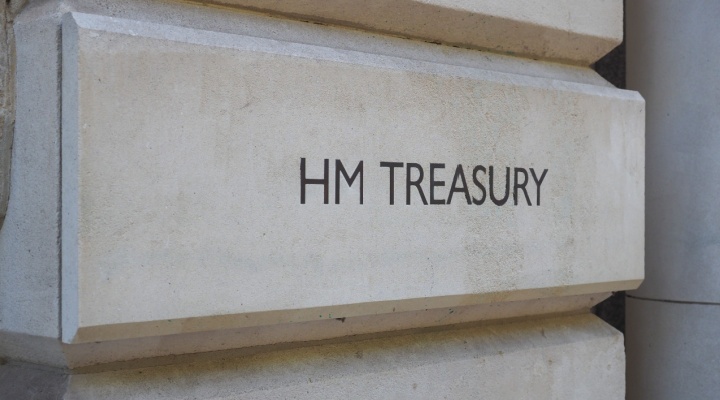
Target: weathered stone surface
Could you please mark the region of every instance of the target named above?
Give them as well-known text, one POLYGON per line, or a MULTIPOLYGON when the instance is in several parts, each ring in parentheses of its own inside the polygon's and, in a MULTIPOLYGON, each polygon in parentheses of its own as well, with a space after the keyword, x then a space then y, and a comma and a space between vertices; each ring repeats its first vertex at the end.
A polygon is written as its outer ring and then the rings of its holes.
MULTIPOLYGON (((60 347, 62 363, 57 363, 58 355, 46 350, 42 356, 53 365, 62 365, 74 368, 82 368, 98 364, 112 363, 115 368, 123 368, 140 364, 147 366, 192 360, 199 353, 223 351, 225 355, 265 352, 283 348, 306 345, 322 340, 343 340, 368 336, 397 335, 399 331, 406 334, 429 328, 438 329, 445 326, 487 320, 501 320, 516 319, 531 315, 540 315, 572 313, 587 309, 607 295, 585 295, 566 297, 486 304, 352 317, 347 317, 229 329, 218 329, 224 321, 213 320, 195 328, 199 332, 109 341, 65 344, 60 347), (187 358, 177 359, 176 354, 183 354, 187 358)), ((156 335, 157 331, 151 332, 147 335, 156 335)), ((115 326, 113 334, 120 330, 115 326)), ((53 346, 43 346, 52 350, 53 346)))
POLYGON ((453 45, 481 48, 524 56, 554 59, 590 64, 603 56, 622 41, 623 29, 622 24, 623 2, 619 0, 602 1, 572 0, 541 2, 530 0, 508 1, 486 0, 377 0, 359 2, 351 0, 332 1, 312 0, 293 1, 271 0, 214 0, 209 3, 241 7, 303 19, 356 27, 453 45))
POLYGON ((11 80, 10 64, 11 57, 7 35, 8 30, 6 10, 7 4, 3 1, 0 5, 0 229, 6 214, 9 191, 9 180, 10 160, 12 144, 12 124, 13 116, 10 107, 12 103, 11 80))
MULTIPOLYGON (((350 48, 360 51, 400 54, 406 57, 507 70, 521 69, 540 76, 555 77, 559 75, 580 82, 601 84, 601 80, 584 68, 557 68, 555 64, 519 62, 510 57, 490 56, 484 54, 377 35, 245 13, 230 12, 226 9, 173 2, 134 0, 116 2, 85 0, 33 2, 23 9, 25 1, 10 1, 6 11, 8 18, 14 18, 14 26, 8 28, 8 41, 17 32, 19 79, 16 95, 5 96, 6 105, 13 106, 10 101, 16 97, 19 107, 17 132, 19 139, 13 142, 12 175, 6 178, 15 183, 7 218, 0 235, 0 336, 8 332, 28 334, 31 338, 57 337, 59 308, 59 197, 59 137, 60 133, 59 76, 60 72, 59 35, 60 16, 69 9, 77 8, 90 12, 105 13, 138 19, 148 19, 170 24, 194 26, 204 30, 224 31, 319 44, 332 47, 350 48), (13 17, 22 10, 18 18, 13 17)), ((41 354, 45 351, 32 345, 26 351, 41 354)), ((0 343, 0 352, 13 346, 0 343)), ((12 158, 7 153, 3 156, 7 162, 12 158)), ((6 123, 15 120, 6 118, 6 123)))
POLYGON ((14 115, 15 93, 14 87, 15 61, 13 26, 13 19, 18 10, 22 8, 26 0, 8 0, 0 4, 0 229, 4 221, 7 209, 9 196, 11 156, 14 130, 14 115))
MULTIPOLYGON (((0 336, 9 331, 44 338, 59 338, 60 226, 60 106, 59 47, 59 15, 47 15, 35 19, 17 18, 13 27, 16 47, 15 133, 12 146, 12 165, 10 169, 10 190, 7 214, 0 232, 0 336)), ((4 354, 4 339, 0 339, 0 354, 4 354)))
POLYGON ((224 353, 206 354, 169 360, 184 363, 150 367, 136 364, 119 371, 117 365, 101 366, 70 372, 14 362, 0 367, 0 393, 15 400, 34 399, 143 399, 192 398, 196 399, 367 398, 458 398, 621 399, 624 392, 624 359, 622 335, 590 314, 519 322, 432 331, 399 336, 364 339, 349 343, 331 343, 241 356, 224 353))
POLYGON ((67 389, 68 375, 62 371, 29 364, 11 363, 3 365, 0 361, 0 395, 3 399, 22 400, 58 400, 64 398, 67 389))
MULTIPOLYGON (((63 28, 63 336, 68 343, 198 331, 204 327, 232 328, 617 290, 635 287, 642 277, 643 204, 643 101, 635 94, 610 88, 307 45, 80 14, 67 15, 63 28), (473 186, 472 169, 478 165, 504 172, 506 167, 528 170, 528 197, 519 190, 517 206, 511 193, 505 205, 496 206, 487 195, 483 205, 468 204, 462 191, 455 192, 451 205, 423 205, 416 188, 406 206, 405 170, 395 170, 395 205, 389 205, 389 171, 380 162, 418 163, 424 170, 423 191, 429 202, 429 163, 446 163, 446 169, 436 169, 437 198, 447 199, 457 164, 462 164, 472 197, 481 198, 480 187, 473 186), (335 204, 335 159, 341 160, 350 175, 363 160, 363 205, 359 204, 359 184, 342 185, 340 204, 335 204), (306 204, 301 204, 301 162, 305 158, 308 178, 323 177, 323 159, 330 159, 328 205, 319 186, 308 186, 306 204), (541 205, 529 169, 548 171, 540 188, 541 205)), ((487 188, 488 174, 477 175, 487 188)))
POLYGON ((622 335, 592 315, 577 316, 445 331, 302 348, 255 355, 241 358, 189 363, 184 365, 79 374, 70 377, 65 399, 157 399, 177 398, 214 399, 318 399, 439 398, 468 399, 486 398, 499 399, 622 399, 624 394, 624 359, 622 335))
MULTIPOLYGON (((18 130, 11 179, 16 182, 5 225, 0 232, 0 356, 14 360, 0 367, 0 397, 129 398, 390 398, 621 398, 624 391, 622 337, 586 312, 610 291, 635 286, 642 275, 642 256, 628 249, 642 249, 642 100, 635 94, 614 90, 587 68, 435 45, 390 36, 175 1, 52 0, 32 2, 15 27, 18 40, 18 130), (430 201, 430 163, 446 163, 434 173, 445 185, 436 187, 436 197, 447 200, 456 164, 463 164, 470 195, 482 195, 471 176, 474 165, 547 170, 538 207, 530 176, 529 192, 496 207, 487 196, 483 205, 467 204, 463 190, 456 191, 451 205, 422 205, 416 188, 410 206, 405 205, 405 170, 396 170, 396 205, 388 204, 388 171, 380 161, 416 162, 424 168, 423 193, 430 201), (317 178, 324 158, 330 159, 329 205, 318 187, 308 187, 306 204, 300 204, 300 158, 306 158, 308 176, 317 178), (335 205, 335 159, 340 159, 351 174, 358 160, 364 160, 363 205, 358 204, 359 182, 341 187, 341 204, 335 205), (445 324, 556 313, 575 315, 452 329, 445 324), (71 10, 117 16, 126 20, 77 14, 60 31, 60 14, 71 10), (18 363, 17 359, 57 366, 58 370, 18 363), (60 151, 61 116, 64 148, 60 151)), ((479 176, 487 187, 488 170, 479 176)))

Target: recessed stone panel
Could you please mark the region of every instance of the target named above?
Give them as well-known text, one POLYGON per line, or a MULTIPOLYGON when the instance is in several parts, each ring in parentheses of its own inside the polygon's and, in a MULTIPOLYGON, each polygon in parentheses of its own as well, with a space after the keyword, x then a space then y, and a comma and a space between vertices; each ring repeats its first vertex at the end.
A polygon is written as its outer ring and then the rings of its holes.
POLYGON ((635 93, 604 87, 294 43, 81 14, 68 14, 63 24, 62 235, 63 341, 81 342, 295 322, 610 291, 635 288, 643 276, 644 101, 635 93))

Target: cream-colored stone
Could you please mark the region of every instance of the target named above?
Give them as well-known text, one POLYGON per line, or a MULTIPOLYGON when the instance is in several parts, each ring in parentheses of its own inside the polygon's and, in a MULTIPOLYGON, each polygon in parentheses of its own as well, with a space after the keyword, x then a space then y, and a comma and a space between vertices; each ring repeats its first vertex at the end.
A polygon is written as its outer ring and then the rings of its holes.
POLYGON ((590 68, 569 64, 561 64, 482 51, 469 50, 464 48, 437 45, 418 40, 405 39, 394 36, 336 26, 311 23, 222 7, 210 7, 188 2, 145 0, 128 0, 109 2, 105 0, 63 0, 60 5, 70 11, 172 25, 196 29, 237 34, 362 52, 483 69, 600 85, 612 86, 600 77, 590 68))
POLYGON ((527 0, 511 1, 493 0, 373 0, 360 2, 351 0, 333 1, 311 0, 292 1, 272 0, 215 0, 211 3, 241 7, 297 18, 355 27, 455 45, 479 48, 524 56, 564 60, 588 65, 606 54, 621 42, 623 32, 622 21, 623 3, 619 0, 596 1, 592 0, 569 0, 546 2, 527 0))
MULTIPOLYGON (((18 93, 20 139, 15 143, 12 178, 17 184, 0 238, 0 356, 82 370, 29 368, 15 362, 0 367, 0 395, 34 396, 51 385, 66 398, 478 398, 621 398, 624 392, 622 337, 592 316, 582 315, 451 330, 446 325, 481 320, 584 311, 611 290, 635 286, 642 275, 641 256, 627 249, 642 248, 642 122, 642 102, 636 95, 612 89, 588 69, 486 53, 173 1, 32 1, 16 29, 21 54, 18 93), (368 169, 389 154, 424 164, 438 162, 549 167, 542 206, 471 206, 453 201, 452 206, 392 206, 379 201, 388 181, 368 169), (243 184, 264 171, 269 178, 298 177, 298 152, 314 157, 361 158, 366 161, 365 207, 345 202, 356 187, 342 192, 343 205, 297 204, 298 185, 277 186, 295 203, 283 208, 246 197, 243 184), (72 10, 120 16, 126 20, 77 15, 79 30, 58 25, 59 13, 72 10), (304 247, 282 243, 326 240, 340 245, 310 254, 304 247), (63 187, 60 193, 60 93, 63 98, 63 187), (261 163, 238 175, 250 145, 260 146, 246 158, 261 163), (269 245, 252 235, 274 227, 269 245), (328 213, 317 221, 307 221, 306 210, 328 213), (349 227, 372 228, 369 236, 359 236, 349 227), (61 268, 64 304, 58 306, 61 268), (60 327, 73 344, 58 341, 60 327), (59 240, 67 251, 59 264, 59 240), (416 254, 403 249, 402 234, 416 254), (497 233, 501 231, 486 244, 477 238, 497 233), (291 79, 304 76, 318 78, 319 82, 291 79), (246 148, 239 142, 255 134, 246 148), (59 220, 61 194, 65 215, 59 220), (495 148, 479 146, 480 138, 495 148)), ((268 199, 273 179, 259 179, 249 186, 268 199)), ((311 187, 309 200, 320 194, 311 187)))
MULTIPOLYGON (((313 321, 248 327, 222 330, 217 327, 217 319, 198 323, 199 332, 100 342, 62 344, 63 361, 60 365, 76 368, 97 364, 116 363, 120 367, 140 363, 134 360, 145 359, 142 364, 153 365, 179 361, 171 355, 187 354, 187 361, 192 361, 198 353, 223 350, 228 354, 247 354, 322 340, 341 340, 346 337, 385 335, 391 332, 404 331, 409 332, 414 330, 487 320, 510 319, 539 315, 584 312, 607 296, 586 295, 564 298, 553 298, 415 311, 356 317, 327 319, 313 321)), ((122 327, 108 327, 117 335, 122 327)), ((45 359, 53 353, 39 354, 45 359)), ((151 332, 157 336, 159 330, 151 332)))
MULTIPOLYGON (((102 337, 113 337, 113 331, 136 330, 137 339, 61 346, 52 340, 58 333, 58 254, 57 231, 46 224, 53 223, 52 210, 59 210, 57 191, 59 163, 49 156, 38 159, 38 155, 50 154, 59 141, 58 115, 47 110, 58 110, 57 93, 59 68, 57 46, 59 11, 73 9, 188 27, 227 32, 362 52, 394 56, 421 61, 440 63, 598 86, 608 86, 589 69, 539 62, 400 39, 339 28, 310 24, 182 3, 133 0, 118 2, 75 0, 31 3, 24 11, 16 26, 21 54, 21 71, 18 91, 21 140, 15 141, 14 152, 23 156, 13 158, 13 177, 18 183, 10 206, 9 222, 0 234, 0 270, 2 277, 0 295, 0 356, 60 366, 76 366, 142 357, 231 348, 237 346, 283 343, 292 339, 314 340, 361 333, 455 323, 476 319, 488 319, 586 308, 594 301, 592 296, 548 298, 541 301, 506 302, 441 309, 349 318, 344 323, 328 319, 296 324, 236 328, 231 317, 176 321, 191 326, 189 330, 176 323, 157 326, 148 323, 143 331, 134 326, 102 326, 97 329, 110 331, 102 337), (186 330, 198 333, 183 335, 172 335, 186 330), (247 333, 248 337, 237 338, 237 332, 247 333), (208 335, 200 332, 219 329, 208 335)), ((609 290, 606 286, 585 287, 587 292, 609 290)))
POLYGON ((66 18, 63 29, 63 333, 66 343, 199 331, 208 323, 231 328, 365 315, 608 291, 635 287, 642 277, 643 203, 643 101, 637 94, 609 88, 351 51, 74 13, 66 18), (397 205, 388 205, 388 174, 381 161, 418 162, 427 170, 428 163, 447 163, 438 177, 446 182, 440 197, 446 198, 455 164, 548 169, 539 208, 530 189, 532 206, 520 205, 467 205, 460 193, 449 206, 404 205, 403 172, 397 171, 397 205), (364 160, 364 205, 357 204, 357 186, 341 190, 342 204, 323 204, 322 190, 309 187, 307 204, 300 204, 300 158, 307 158, 309 177, 319 177, 323 158, 340 159, 349 170, 364 160))
MULTIPOLYGON (((516 320, 526 316, 572 314, 585 312, 610 294, 600 294, 552 298, 404 312, 396 312, 380 315, 327 319, 305 322, 226 329, 215 320, 193 321, 202 327, 202 331, 192 333, 161 335, 162 328, 150 332, 151 336, 130 339, 69 344, 61 343, 58 339, 8 332, 0 334, 0 356, 10 359, 62 368, 82 369, 99 364, 109 365, 112 369, 121 369, 130 366, 153 366, 171 363, 194 362, 214 357, 214 352, 222 351, 224 356, 248 355, 278 349, 303 346, 312 343, 345 340, 349 338, 397 335, 400 330, 406 334, 429 328, 438 329, 452 325, 494 320, 516 320)), ((123 327, 114 326, 105 328, 122 332, 123 327)))
MULTIPOLYGON (((599 85, 607 84, 589 69, 525 60, 401 39, 340 28, 336 28, 187 3, 134 0, 110 2, 103 0, 83 0, 63 1, 30 2, 24 9, 24 1, 11 1, 9 14, 23 13, 13 22, 19 54, 17 100, 19 104, 17 129, 19 138, 13 142, 12 150, 15 155, 8 179, 13 182, 14 190, 9 202, 8 219, 0 234, 0 334, 22 333, 30 336, 56 337, 58 333, 59 295, 59 251, 57 217, 59 210, 59 118, 58 77, 60 73, 58 39, 60 16, 68 10, 114 15, 200 29, 235 33, 387 55, 397 55, 407 58, 510 72, 522 72, 529 75, 599 85)), ((31 353, 41 352, 36 346, 31 353)))
POLYGON ((72 375, 64 399, 146 399, 150 398, 241 399, 336 398, 360 399, 404 398, 423 399, 451 398, 456 399, 622 399, 624 395, 624 357, 622 335, 595 317, 587 315, 445 331, 310 347, 260 354, 241 358, 201 362, 182 365, 72 375))
POLYGON ((177 364, 149 367, 142 361, 124 366, 113 364, 75 370, 51 369, 16 362, 0 365, 0 393, 13 399, 38 398, 79 399, 145 399, 192 398, 196 399, 301 398, 479 398, 590 399, 621 399, 624 391, 622 335, 592 316, 587 314, 558 318, 420 332, 398 336, 364 338, 351 342, 312 344, 305 347, 245 354, 222 352, 208 353, 192 358, 180 357, 173 360, 177 364))

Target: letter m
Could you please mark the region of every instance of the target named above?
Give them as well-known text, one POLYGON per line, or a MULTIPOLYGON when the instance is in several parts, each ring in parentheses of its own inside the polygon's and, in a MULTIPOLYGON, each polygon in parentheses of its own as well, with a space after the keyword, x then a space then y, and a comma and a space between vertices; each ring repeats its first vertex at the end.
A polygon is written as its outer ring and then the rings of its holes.
POLYGON ((341 161, 338 159, 336 159, 335 172, 335 204, 340 204, 340 175, 342 174, 348 186, 351 187, 359 174, 359 200, 360 204, 363 204, 363 161, 360 161, 353 173, 352 176, 349 176, 341 161))

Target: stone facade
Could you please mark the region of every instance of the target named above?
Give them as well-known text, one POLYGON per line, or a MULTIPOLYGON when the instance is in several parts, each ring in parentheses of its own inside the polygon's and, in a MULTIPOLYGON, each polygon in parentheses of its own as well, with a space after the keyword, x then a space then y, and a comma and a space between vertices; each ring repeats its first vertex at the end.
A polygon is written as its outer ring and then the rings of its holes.
POLYGON ((372 1, 359 8, 356 3, 237 1, 213 3, 137 0, 128 1, 56 0, 14 5, 19 13, 12 23, 16 51, 6 75, 16 80, 14 140, 11 157, 9 207, 0 235, 0 353, 5 360, 0 385, 10 393, 51 393, 63 398, 477 398, 623 398, 625 390, 622 335, 592 315, 589 309, 614 291, 636 289, 644 276, 644 100, 637 93, 616 88, 589 67, 622 40, 622 2, 564 2, 540 7, 536 2, 372 1))

